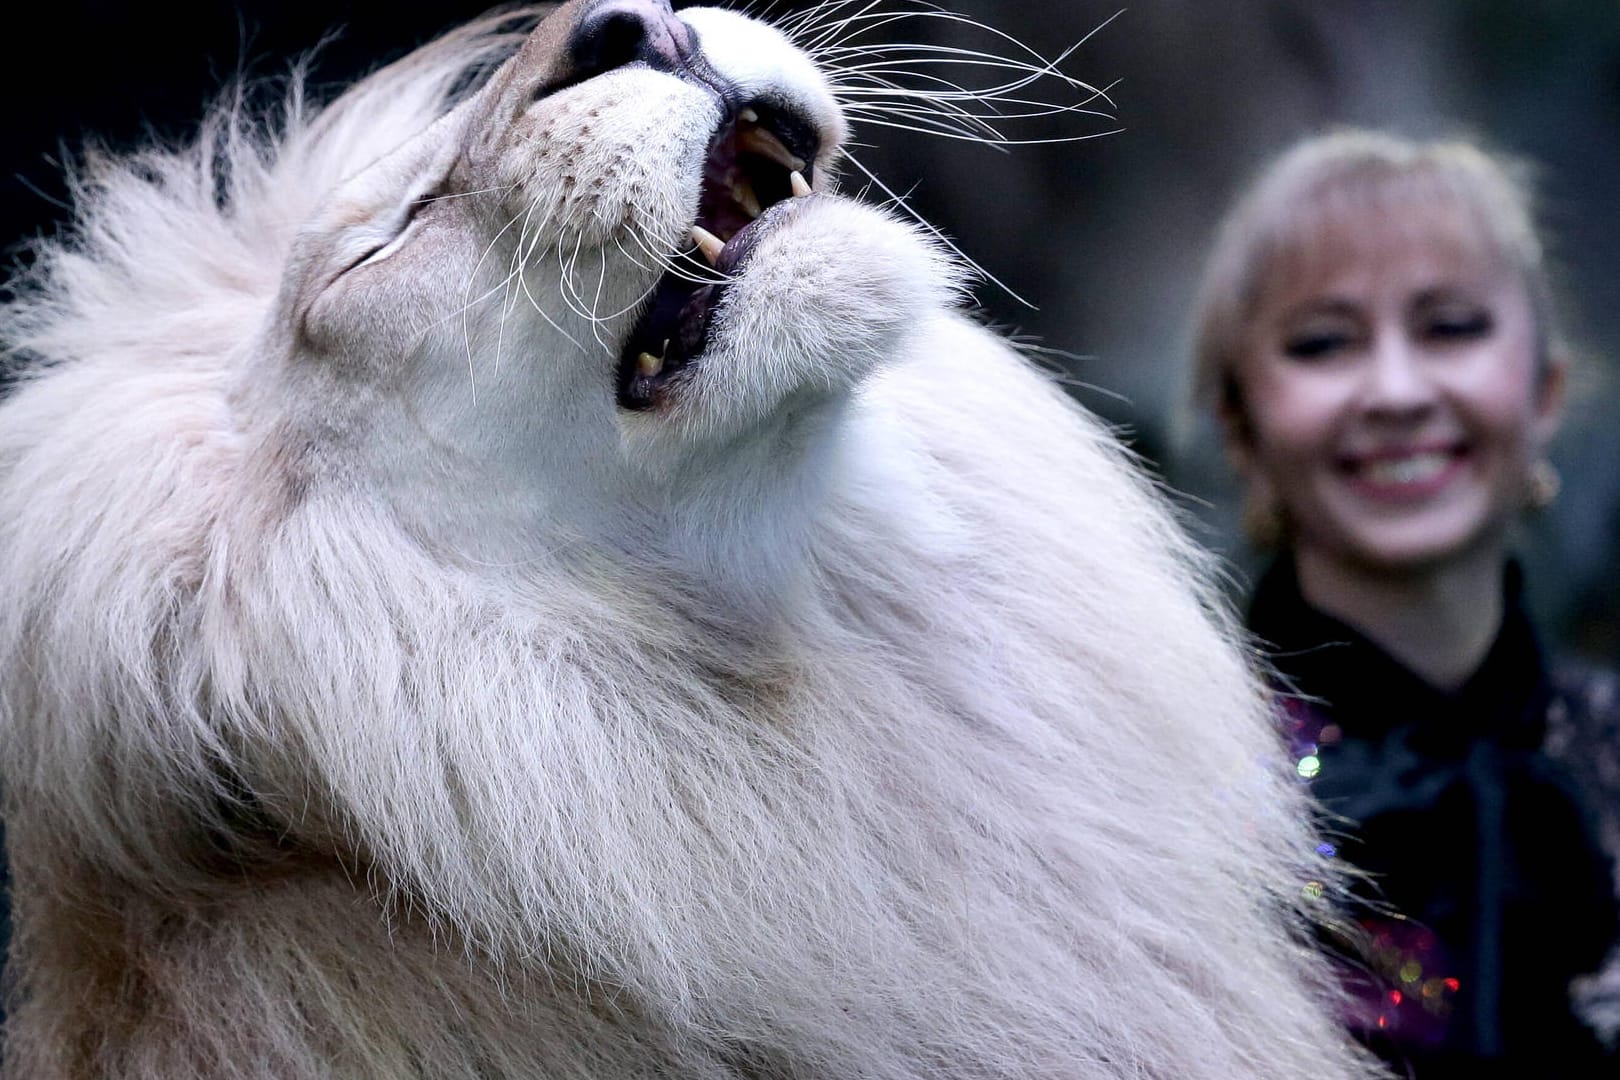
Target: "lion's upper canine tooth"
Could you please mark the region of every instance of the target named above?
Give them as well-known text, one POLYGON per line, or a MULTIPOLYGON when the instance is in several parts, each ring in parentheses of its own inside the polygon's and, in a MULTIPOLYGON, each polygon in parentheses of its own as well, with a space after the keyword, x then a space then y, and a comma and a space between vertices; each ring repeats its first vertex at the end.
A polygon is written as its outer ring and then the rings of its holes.
POLYGON ((663 359, 655 356, 648 352, 641 352, 637 359, 637 370, 642 377, 651 378, 659 374, 663 366, 663 359))
POLYGON ((746 122, 753 123, 757 123, 760 119, 757 111, 751 108, 745 108, 738 114, 740 119, 746 122))
POLYGON ((791 170, 803 170, 806 166, 806 162, 792 153, 774 133, 763 127, 747 127, 738 129, 737 142, 739 149, 756 154, 784 167, 791 170))
POLYGON ((812 188, 800 171, 795 170, 790 173, 790 183, 793 195, 798 198, 812 194, 812 188))
POLYGON ((717 236, 701 226, 693 225, 691 232, 691 237, 711 265, 717 264, 725 243, 717 236))

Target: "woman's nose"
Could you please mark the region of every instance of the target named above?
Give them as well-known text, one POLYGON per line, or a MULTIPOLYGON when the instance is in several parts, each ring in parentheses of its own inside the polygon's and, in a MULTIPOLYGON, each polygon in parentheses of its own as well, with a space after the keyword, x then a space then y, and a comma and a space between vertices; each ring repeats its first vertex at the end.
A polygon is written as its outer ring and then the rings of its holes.
POLYGON ((1379 336, 1369 357, 1363 387, 1363 404, 1369 411, 1398 414, 1420 412, 1432 407, 1436 399, 1436 388, 1420 348, 1403 332, 1389 332, 1379 336))

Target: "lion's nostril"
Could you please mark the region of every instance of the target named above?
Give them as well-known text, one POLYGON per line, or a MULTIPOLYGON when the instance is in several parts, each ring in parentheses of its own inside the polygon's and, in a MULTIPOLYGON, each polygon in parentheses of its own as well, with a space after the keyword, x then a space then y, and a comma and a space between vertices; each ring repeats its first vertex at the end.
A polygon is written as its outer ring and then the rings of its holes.
POLYGON ((574 42, 576 60, 580 67, 600 72, 626 65, 640 59, 647 36, 646 29, 637 14, 629 11, 613 11, 590 27, 590 36, 577 36, 574 42))
POLYGON ((601 0, 580 19, 569 39, 568 50, 573 68, 571 81, 580 81, 635 62, 642 62, 661 70, 670 70, 680 64, 688 49, 689 30, 673 13, 667 0, 601 0))

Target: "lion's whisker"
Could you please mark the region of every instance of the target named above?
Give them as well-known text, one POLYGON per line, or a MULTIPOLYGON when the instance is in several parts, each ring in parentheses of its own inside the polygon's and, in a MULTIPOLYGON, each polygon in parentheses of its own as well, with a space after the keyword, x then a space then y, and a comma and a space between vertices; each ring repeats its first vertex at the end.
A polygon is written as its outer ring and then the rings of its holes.
POLYGON ((516 188, 517 184, 510 184, 465 191, 425 196, 416 202, 423 205, 488 194, 504 194, 508 193, 516 188))
POLYGON ((912 131, 952 139, 977 143, 999 149, 1008 147, 1034 145, 1057 145, 1080 142, 1118 134, 1124 131, 1123 127, 1072 136, 1058 136, 1024 139, 999 138, 994 140, 988 140, 980 136, 949 131, 939 127, 923 127, 868 117, 863 122, 882 127, 912 131))
POLYGON ((650 238, 645 235, 643 227, 635 225, 630 229, 632 237, 647 255, 656 261, 662 272, 671 273, 680 278, 695 284, 706 285, 724 284, 735 280, 735 275, 723 274, 706 263, 694 258, 691 250, 660 251, 650 238))
MULTIPOLYGON (((927 107, 930 103, 926 92, 907 93, 899 96, 888 90, 842 87, 837 90, 841 98, 869 96, 875 100, 863 101, 844 101, 844 110, 887 111, 906 111, 942 117, 954 116, 993 128, 988 119, 972 113, 945 112, 927 107)), ((1069 114, 1114 119, 1113 113, 1087 107, 1090 101, 1067 105, 1058 105, 1035 100, 998 96, 993 102, 1005 106, 1029 106, 1028 112, 995 111, 994 119, 998 121, 1042 118, 1069 114)))
POLYGON ((613 242, 618 251, 633 265, 639 269, 650 274, 657 274, 662 272, 662 268, 644 263, 637 253, 626 248, 622 242, 619 234, 614 234, 613 242))
POLYGON ((582 353, 588 352, 584 345, 557 322, 544 308, 530 290, 526 275, 520 274, 518 278, 519 287, 532 308, 543 320, 571 343, 582 353))
POLYGON ((601 331, 602 327, 606 321, 599 315, 602 298, 602 291, 605 285, 607 270, 607 256, 605 247, 598 249, 600 268, 596 290, 591 304, 592 318, 592 329, 593 335, 604 351, 611 352, 613 347, 603 339, 601 331))
POLYGON ((977 275, 999 287, 1015 300, 1033 310, 1036 306, 1016 292, 964 252, 952 239, 914 210, 906 200, 898 195, 852 154, 846 154, 846 158, 874 184, 890 196, 901 209, 936 240, 952 252, 977 275))
MULTIPOLYGON (((540 227, 533 226, 533 217, 539 205, 539 199, 530 200, 528 208, 523 214, 517 242, 512 253, 511 270, 508 279, 507 299, 503 300, 493 368, 494 374, 498 376, 504 351, 504 336, 506 321, 515 313, 520 295, 529 296, 525 275, 528 263, 528 254, 539 241, 540 227)), ((550 214, 541 222, 541 228, 550 220, 550 214)), ((543 312, 539 312, 555 327, 555 323, 543 312)), ((569 340, 573 340, 572 336, 565 333, 569 340)))
POLYGON ((459 317, 464 317, 472 308, 481 304, 505 289, 508 283, 508 279, 504 279, 470 301, 452 311, 448 312, 428 325, 429 330, 436 329, 445 325, 459 317))
POLYGON ((786 24, 794 27, 794 31, 789 35, 795 44, 813 57, 818 47, 828 40, 833 40, 857 19, 879 6, 882 0, 838 0, 834 3, 823 5, 814 10, 818 18, 823 14, 827 17, 820 22, 813 18, 798 24, 789 19, 786 24), (865 4, 860 11, 846 16, 838 16, 838 11, 857 3, 865 4))
POLYGON ((467 316, 471 306, 465 302, 465 297, 470 294, 474 283, 485 262, 503 237, 524 216, 520 214, 513 216, 491 239, 482 252, 467 276, 462 313, 463 341, 466 354, 469 383, 475 406, 477 391, 470 323, 467 316))

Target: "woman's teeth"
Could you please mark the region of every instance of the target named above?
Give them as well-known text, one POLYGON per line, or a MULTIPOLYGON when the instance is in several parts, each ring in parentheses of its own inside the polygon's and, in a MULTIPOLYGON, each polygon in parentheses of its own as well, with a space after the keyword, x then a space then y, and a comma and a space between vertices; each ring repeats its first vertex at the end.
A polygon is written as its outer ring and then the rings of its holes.
POLYGON ((1438 476, 1451 464, 1453 457, 1450 453, 1432 452, 1391 459, 1382 459, 1365 463, 1360 471, 1363 478, 1373 483, 1391 485, 1406 485, 1423 483, 1438 476))

